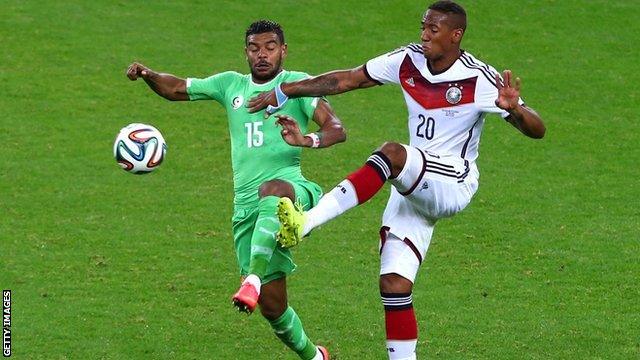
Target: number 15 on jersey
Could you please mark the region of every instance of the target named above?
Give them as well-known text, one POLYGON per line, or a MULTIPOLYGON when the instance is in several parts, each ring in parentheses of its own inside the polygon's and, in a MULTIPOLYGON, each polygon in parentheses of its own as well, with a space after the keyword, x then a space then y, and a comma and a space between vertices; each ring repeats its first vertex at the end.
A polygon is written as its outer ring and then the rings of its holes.
POLYGON ((262 129, 263 122, 261 121, 246 123, 244 123, 247 137, 247 147, 249 148, 263 146, 264 137, 262 129))

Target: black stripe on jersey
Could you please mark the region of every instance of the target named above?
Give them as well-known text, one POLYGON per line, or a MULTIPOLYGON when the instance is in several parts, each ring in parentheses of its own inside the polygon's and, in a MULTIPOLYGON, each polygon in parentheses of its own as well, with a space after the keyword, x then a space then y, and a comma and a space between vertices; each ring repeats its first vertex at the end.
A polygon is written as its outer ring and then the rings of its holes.
POLYGON ((469 54, 464 54, 465 58, 469 61, 470 64, 481 67, 493 77, 495 77, 495 73, 491 70, 487 64, 481 63, 476 59, 472 58, 469 54))
POLYGON ((423 54, 423 50, 421 46, 417 44, 413 43, 410 44, 406 47, 414 52, 418 53, 423 54))
POLYGON ((403 46, 388 53, 387 56, 391 56, 399 53, 404 52, 405 48, 404 46, 403 46))
POLYGON ((362 67, 364 73, 366 77, 370 80, 374 82, 378 85, 383 85, 383 83, 377 80, 372 78, 367 69, 367 64, 365 63, 362 67))
POLYGON ((465 167, 465 172, 464 172, 462 177, 459 181, 458 179, 458 183, 462 183, 470 171, 469 162, 470 161, 466 160, 464 161, 465 167))
POLYGON ((462 56, 460 58, 462 64, 468 68, 472 69, 479 70, 492 85, 497 88, 497 85, 494 77, 479 65, 475 65, 471 64, 467 58, 462 56))
POLYGON ((479 65, 475 65, 472 63, 470 63, 470 61, 467 57, 466 58, 464 52, 463 55, 459 58, 464 66, 471 69, 480 70, 480 72, 488 79, 491 84, 497 88, 497 84, 496 83, 495 78, 492 77, 490 72, 488 72, 480 66, 479 65))
POLYGON ((464 161, 465 167, 465 171, 462 175, 464 176, 462 177, 466 177, 470 171, 469 162, 470 161, 466 160, 464 161))
POLYGON ((439 174, 448 177, 455 178, 459 180, 463 180, 468 174, 468 169, 464 172, 461 174, 457 172, 455 172, 444 170, 435 166, 431 165, 430 162, 427 162, 426 170, 427 172, 439 174))
POLYGON ((437 174, 447 177, 454 178, 458 180, 458 182, 463 182, 466 177, 467 177, 468 173, 468 171, 466 171, 460 175, 454 175, 439 171, 436 169, 428 167, 426 171, 430 173, 437 174))
POLYGON ((475 61, 469 54, 463 52, 462 55, 470 64, 476 66, 480 67, 493 77, 495 77, 496 73, 497 72, 492 71, 490 67, 487 64, 481 63, 476 59, 475 61))
POLYGON ((473 130, 477 124, 480 119, 480 115, 474 124, 473 124, 468 133, 468 136, 462 148, 461 154, 461 158, 465 158, 468 145, 471 139, 473 134, 473 130))
POLYGON ((446 172, 452 175, 459 175, 460 173, 452 169, 448 169, 440 166, 437 165, 439 164, 435 164, 432 162, 428 162, 427 165, 427 167, 432 169, 436 169, 440 171, 446 172))
POLYGON ((454 166, 447 164, 441 163, 431 160, 429 160, 428 163, 431 164, 435 164, 439 166, 451 169, 454 169, 454 166))
POLYGON ((494 85, 496 84, 495 79, 495 75, 499 75, 500 82, 502 85, 502 78, 499 74, 492 70, 490 68, 487 64, 482 64, 475 60, 468 54, 463 54, 466 60, 473 66, 478 67, 486 73, 493 81, 494 85))

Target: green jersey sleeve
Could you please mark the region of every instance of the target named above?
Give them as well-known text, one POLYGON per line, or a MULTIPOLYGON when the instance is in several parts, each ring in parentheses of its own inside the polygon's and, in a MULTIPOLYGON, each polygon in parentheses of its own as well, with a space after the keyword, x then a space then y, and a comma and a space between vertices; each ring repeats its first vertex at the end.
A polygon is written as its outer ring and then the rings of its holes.
POLYGON ((321 98, 313 97, 302 97, 304 98, 299 98, 297 99, 300 105, 300 107, 307 117, 311 120, 314 118, 314 113, 319 101, 321 101, 321 98))
POLYGON ((231 71, 216 74, 203 79, 193 78, 187 78, 187 93, 189 97, 189 100, 214 100, 220 103, 222 103, 225 97, 225 91, 234 80, 241 75, 238 73, 231 71))
MULTIPOLYGON (((301 109, 311 121, 314 117, 314 113, 319 101, 326 100, 326 98, 322 97, 301 97, 296 99, 301 109)), ((286 81, 296 81, 306 79, 312 77, 309 74, 301 72, 291 72, 290 78, 286 81)))

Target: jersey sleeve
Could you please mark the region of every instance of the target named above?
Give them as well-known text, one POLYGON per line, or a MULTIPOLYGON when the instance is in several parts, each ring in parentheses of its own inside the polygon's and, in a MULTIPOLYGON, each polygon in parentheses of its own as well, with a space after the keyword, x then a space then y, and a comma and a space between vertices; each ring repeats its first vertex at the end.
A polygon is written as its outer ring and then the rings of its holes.
POLYGON ((299 98, 301 108, 304 113, 307 117, 309 119, 313 119, 315 111, 317 107, 319 100, 325 98, 311 97, 306 97, 302 98, 299 98))
MULTIPOLYGON (((476 88, 475 101, 481 112, 498 114, 503 118, 507 118, 510 114, 506 111, 496 106, 495 102, 498 97, 498 89, 496 85, 494 76, 498 73, 493 67, 486 65, 491 71, 488 73, 484 73, 478 77, 478 85, 476 88)), ((524 104, 523 100, 519 97, 519 104, 524 104)), ((500 81, 502 81, 502 77, 500 75, 500 81)))
MULTIPOLYGON (((297 100, 303 113, 305 114, 308 119, 313 119, 313 117, 319 101, 321 99, 326 101, 326 97, 300 97, 302 98, 297 98, 297 100)), ((286 81, 296 81, 308 78, 311 76, 305 73, 299 72, 292 73, 291 78, 286 81)))
POLYGON ((238 74, 232 71, 228 71, 210 76, 204 79, 194 78, 187 78, 187 93, 189 97, 189 100, 214 100, 220 103, 223 102, 225 95, 225 91, 238 74))
POLYGON ((365 63, 364 68, 365 72, 370 79, 379 83, 380 84, 394 83, 396 84, 400 83, 399 74, 399 70, 405 55, 404 48, 398 49, 371 59, 365 63))

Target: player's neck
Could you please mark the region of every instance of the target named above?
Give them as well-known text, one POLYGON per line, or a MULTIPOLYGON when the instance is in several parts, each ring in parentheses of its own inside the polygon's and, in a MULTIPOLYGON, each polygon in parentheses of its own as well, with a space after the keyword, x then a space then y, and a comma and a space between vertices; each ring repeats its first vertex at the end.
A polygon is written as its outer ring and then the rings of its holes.
POLYGON ((273 76, 267 79, 260 79, 256 78, 252 73, 251 78, 253 83, 259 85, 263 85, 268 83, 272 81, 276 78, 282 73, 284 69, 282 68, 280 68, 273 76))
POLYGON ((444 55, 436 60, 427 59, 427 65, 431 73, 435 75, 442 73, 449 69, 457 60, 461 54, 461 49, 456 49, 456 50, 444 55))

